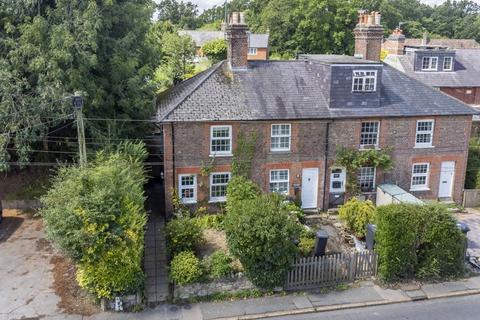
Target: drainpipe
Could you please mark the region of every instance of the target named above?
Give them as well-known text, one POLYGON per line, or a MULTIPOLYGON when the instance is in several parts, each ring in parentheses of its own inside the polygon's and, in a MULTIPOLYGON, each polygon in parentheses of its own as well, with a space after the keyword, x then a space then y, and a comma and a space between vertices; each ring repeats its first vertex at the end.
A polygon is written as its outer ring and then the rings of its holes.
POLYGON ((328 207, 327 192, 327 187, 326 182, 327 184, 328 165, 328 161, 329 143, 329 139, 330 123, 332 122, 327 122, 326 125, 325 144, 324 142, 325 147, 324 154, 324 166, 323 193, 323 206, 322 210, 324 210, 328 207))

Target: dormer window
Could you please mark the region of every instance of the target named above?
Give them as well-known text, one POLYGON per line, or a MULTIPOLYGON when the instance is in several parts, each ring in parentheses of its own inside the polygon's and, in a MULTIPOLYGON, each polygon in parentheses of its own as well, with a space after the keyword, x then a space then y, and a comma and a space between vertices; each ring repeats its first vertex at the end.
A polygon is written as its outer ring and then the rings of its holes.
POLYGON ((257 48, 253 47, 249 47, 248 50, 248 55, 257 55, 257 48))
POLYGON ((438 68, 438 57, 423 57, 422 62, 422 70, 425 71, 436 71, 438 68))
POLYGON ((452 71, 453 67, 453 58, 451 57, 445 57, 443 63, 443 70, 446 71, 452 71))
POLYGON ((377 70, 354 70, 353 73, 352 92, 374 92, 376 89, 377 70))

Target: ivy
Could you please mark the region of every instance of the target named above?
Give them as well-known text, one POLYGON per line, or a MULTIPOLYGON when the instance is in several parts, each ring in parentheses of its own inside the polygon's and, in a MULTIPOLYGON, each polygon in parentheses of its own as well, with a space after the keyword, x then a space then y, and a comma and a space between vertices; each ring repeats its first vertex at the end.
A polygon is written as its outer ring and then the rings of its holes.
POLYGON ((253 158, 256 148, 256 144, 258 136, 255 132, 248 136, 244 132, 240 131, 238 135, 237 140, 237 146, 233 152, 232 167, 232 176, 242 176, 248 178, 250 178, 251 167, 253 158))
POLYGON ((358 172, 361 167, 369 166, 379 168, 385 170, 390 170, 393 165, 390 154, 392 149, 388 147, 381 150, 375 149, 363 150, 359 150, 351 148, 344 148, 342 147, 337 150, 335 165, 346 167, 347 181, 346 189, 348 194, 353 195, 359 194, 360 192, 357 185, 357 180, 358 172))

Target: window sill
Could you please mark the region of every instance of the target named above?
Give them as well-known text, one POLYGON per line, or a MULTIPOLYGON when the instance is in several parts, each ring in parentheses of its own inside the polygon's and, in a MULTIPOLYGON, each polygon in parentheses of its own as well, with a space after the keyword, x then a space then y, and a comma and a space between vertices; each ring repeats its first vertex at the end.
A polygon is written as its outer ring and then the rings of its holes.
POLYGON ((414 149, 431 149, 436 147, 432 145, 431 145, 416 145, 415 144, 414 149))
POLYGON ((231 153, 229 154, 211 154, 208 156, 212 158, 223 157, 231 157, 234 155, 231 153))
POLYGON ((197 203, 196 199, 195 201, 182 201, 181 200, 182 204, 187 205, 193 205, 197 203))
POLYGON ((381 148, 377 145, 360 145, 359 150, 360 151, 377 150, 381 150, 381 148))
POLYGON ((269 154, 289 154, 293 152, 290 150, 270 150, 269 154))
POLYGON ((430 188, 426 187, 420 187, 418 188, 410 188, 409 192, 410 191, 412 192, 421 191, 430 191, 430 188))
POLYGON ((213 203, 211 204, 216 203, 224 203, 226 202, 226 198, 222 198, 224 199, 212 199, 207 202, 209 203, 213 203))

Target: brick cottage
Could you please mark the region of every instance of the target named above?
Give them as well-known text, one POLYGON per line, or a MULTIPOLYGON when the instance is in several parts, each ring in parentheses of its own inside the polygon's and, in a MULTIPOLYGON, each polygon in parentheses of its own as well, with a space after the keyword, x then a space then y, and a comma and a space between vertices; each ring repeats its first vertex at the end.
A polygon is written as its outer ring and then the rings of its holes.
POLYGON ((339 147, 363 149, 392 147, 391 155, 394 165, 393 170, 386 172, 374 167, 362 167, 358 173, 358 183, 364 193, 374 193, 377 184, 393 183, 421 198, 461 201, 464 182, 472 115, 476 112, 461 102, 429 87, 397 70, 380 62, 380 54, 383 30, 380 24, 380 13, 362 14, 354 31, 356 42, 355 57, 334 55, 304 55, 293 61, 248 61, 247 27, 241 13, 232 13, 227 30, 228 59, 163 93, 158 105, 158 119, 162 126, 164 143, 164 170, 167 214, 172 212, 171 189, 175 187, 184 203, 194 205, 202 200, 211 203, 223 202, 226 198, 226 186, 231 176, 232 153, 235 149, 241 132, 248 136, 255 133, 257 137, 251 175, 264 191, 273 191, 300 198, 303 208, 324 209, 336 206, 343 201, 346 179, 345 168, 335 166, 336 153, 339 147), (214 168, 208 177, 201 175, 201 168, 213 160, 214 168))

